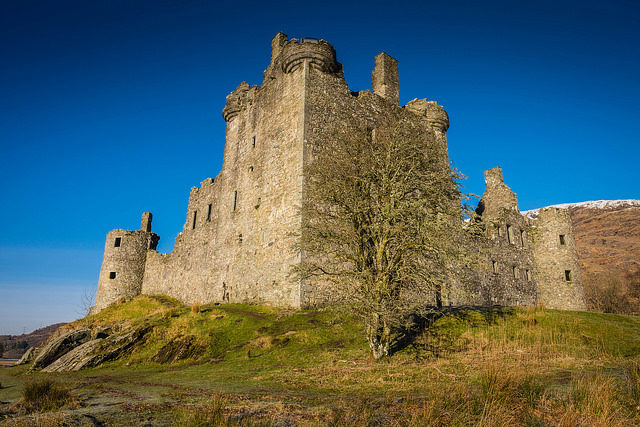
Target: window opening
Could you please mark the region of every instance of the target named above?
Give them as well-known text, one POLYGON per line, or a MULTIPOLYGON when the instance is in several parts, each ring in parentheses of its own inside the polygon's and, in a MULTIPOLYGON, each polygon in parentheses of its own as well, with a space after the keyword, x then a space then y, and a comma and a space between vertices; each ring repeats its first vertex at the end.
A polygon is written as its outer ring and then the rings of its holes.
POLYGON ((120 247, 121 245, 121 237, 117 237, 115 238, 114 247, 120 247))
POLYGON ((237 205, 237 191, 234 191, 233 204, 233 211, 236 211, 237 205))
POLYGON ((531 281, 531 271, 528 269, 526 269, 525 272, 527 281, 531 281))
POLYGON ((492 261, 492 269, 493 273, 498 273, 498 266, 496 261, 492 261))
POLYGON ((254 171, 254 167, 252 166, 250 166, 248 170, 250 171, 248 172, 253 172, 254 171))
POLYGON ((261 197, 258 197, 257 202, 257 204, 253 207, 256 209, 258 209, 260 207, 261 201, 261 197))
POLYGON ((110 272, 109 275, 109 279, 115 279, 116 277, 116 272, 110 272))
POLYGON ((568 283, 569 282, 572 280, 571 277, 571 270, 565 270, 565 279, 568 283))
POLYGON ((560 236, 559 234, 560 245, 564 245, 566 244, 565 235, 561 234, 560 236))
POLYGON ((513 275, 514 279, 518 279, 519 277, 519 272, 517 267, 515 266, 513 266, 513 275))
POLYGON ((193 218, 192 229, 195 229, 196 228, 197 216, 197 211, 194 211, 193 214, 193 218))
POLYGON ((524 247, 525 245, 525 232, 524 230, 520 230, 520 234, 521 246, 524 247))
POLYGON ((256 144, 256 136, 252 136, 252 147, 255 148, 256 144))
POLYGON ((207 217, 207 221, 210 221, 211 220, 212 208, 212 204, 209 204, 208 207, 207 217))
POLYGON ((238 242, 241 243, 243 242, 243 236, 241 232, 238 236, 238 242))
POLYGON ((512 242, 511 233, 511 226, 507 224, 506 227, 506 231, 507 239, 508 243, 514 243, 512 242))

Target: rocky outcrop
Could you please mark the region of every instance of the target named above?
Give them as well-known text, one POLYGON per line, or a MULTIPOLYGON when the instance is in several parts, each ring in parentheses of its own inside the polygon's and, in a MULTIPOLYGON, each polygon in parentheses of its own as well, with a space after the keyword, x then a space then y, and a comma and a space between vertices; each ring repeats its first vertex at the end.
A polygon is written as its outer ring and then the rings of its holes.
POLYGON ((42 372, 76 371, 86 367, 95 367, 105 362, 117 359, 123 356, 135 345, 142 341, 151 328, 147 326, 126 330, 118 334, 109 335, 111 328, 101 328, 95 331, 86 329, 70 332, 56 339, 46 347, 51 347, 50 354, 58 354, 58 357, 45 357, 38 365, 34 365, 33 369, 42 368, 42 372), (91 338, 87 340, 70 339, 81 335, 91 338), (55 352, 55 348, 62 347, 66 348, 65 352, 55 352))
POLYGON ((21 365, 26 364, 31 362, 37 357, 38 353, 38 347, 31 347, 27 349, 27 350, 22 356, 16 365, 21 365))
POLYGON ((70 351, 43 369, 41 371, 46 372, 76 371, 88 365, 93 358, 88 355, 98 348, 103 339, 99 338, 97 339, 91 340, 84 343, 70 351))
POLYGON ((87 328, 77 330, 73 330, 51 339, 43 345, 34 361, 32 369, 41 369, 49 365, 59 358, 80 345, 83 344, 91 339, 91 330, 87 328))

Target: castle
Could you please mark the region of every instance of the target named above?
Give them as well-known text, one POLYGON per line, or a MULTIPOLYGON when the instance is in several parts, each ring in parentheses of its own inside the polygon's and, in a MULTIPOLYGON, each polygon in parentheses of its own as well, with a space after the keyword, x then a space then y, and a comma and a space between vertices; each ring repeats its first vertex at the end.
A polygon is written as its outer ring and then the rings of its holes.
MULTIPOLYGON (((399 85, 397 61, 385 53, 375 56, 372 91, 350 92, 333 47, 324 40, 289 38, 279 32, 272 40, 271 59, 260 87, 243 82, 229 95, 222 114, 226 124, 226 137, 222 170, 215 179, 208 178, 191 189, 184 226, 171 253, 161 254, 155 250, 160 237, 151 231, 152 214, 144 212, 140 230, 112 230, 107 235, 94 313, 123 298, 144 294, 166 294, 188 304, 212 302, 244 302, 296 307, 316 306, 328 302, 319 300, 314 282, 305 282, 290 275, 291 268, 302 260, 296 245, 301 229, 300 208, 304 202, 305 168, 309 165, 311 148, 325 140, 336 125, 335 118, 347 114, 370 124, 393 112, 420 124, 424 130, 423 136, 445 165, 449 164, 447 146, 448 114, 434 101, 413 99, 403 107, 399 106, 399 85)), ((570 217, 566 209, 546 208, 533 220, 520 214, 516 195, 504 184, 501 170, 498 166, 485 172, 486 190, 476 210, 488 237, 484 249, 487 267, 468 283, 461 284, 443 297, 445 304, 544 305, 548 307, 575 310, 585 309, 584 295, 570 217)))

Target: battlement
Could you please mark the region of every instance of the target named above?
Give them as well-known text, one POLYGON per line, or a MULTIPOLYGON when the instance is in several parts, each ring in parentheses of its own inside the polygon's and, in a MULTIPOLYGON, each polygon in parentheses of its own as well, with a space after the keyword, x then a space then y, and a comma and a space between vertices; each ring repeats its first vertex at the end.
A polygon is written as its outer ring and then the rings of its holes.
POLYGON ((281 58, 281 68, 284 73, 290 73, 296 71, 306 60, 311 67, 326 73, 335 73, 342 70, 342 65, 337 62, 335 50, 332 45, 325 41, 311 38, 296 39, 294 38, 287 41, 283 46, 280 54, 281 58))

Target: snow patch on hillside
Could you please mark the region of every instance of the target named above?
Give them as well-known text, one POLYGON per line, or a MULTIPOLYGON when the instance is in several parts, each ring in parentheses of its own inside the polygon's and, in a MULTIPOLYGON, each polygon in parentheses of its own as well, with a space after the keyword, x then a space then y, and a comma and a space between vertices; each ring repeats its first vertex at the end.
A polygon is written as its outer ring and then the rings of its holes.
MULTIPOLYGON (((548 206, 547 207, 565 208, 566 209, 574 207, 579 207, 589 209, 606 209, 629 208, 640 208, 640 199, 623 199, 619 200, 601 200, 559 204, 548 206)), ((541 208, 520 212, 524 215, 530 218, 537 218, 539 210, 544 208, 541 208)))

